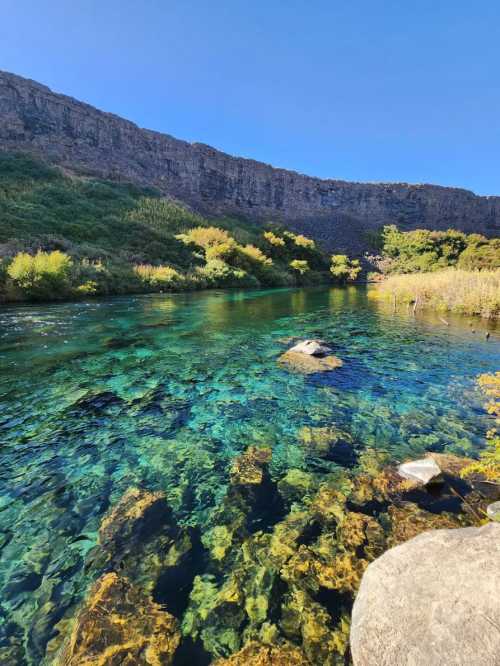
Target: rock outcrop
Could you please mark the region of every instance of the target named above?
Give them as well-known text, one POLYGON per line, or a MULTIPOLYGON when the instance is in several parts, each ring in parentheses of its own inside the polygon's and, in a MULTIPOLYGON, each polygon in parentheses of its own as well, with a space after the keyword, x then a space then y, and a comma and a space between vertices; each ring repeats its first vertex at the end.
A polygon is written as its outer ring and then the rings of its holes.
POLYGON ((351 631, 351 650, 355 666, 416 666, 422 664, 453 664, 457 666, 492 666, 499 663, 500 647, 500 525, 491 523, 480 528, 447 529, 425 532, 405 543, 390 550, 369 565, 365 573, 353 608, 351 631))
POLYGON ((389 223, 395 223, 405 230, 417 228, 444 229, 451 227, 492 236, 500 233, 500 197, 480 197, 466 190, 428 185, 358 183, 314 178, 251 160, 232 157, 203 144, 185 142, 168 135, 144 129, 115 115, 103 112, 69 97, 54 93, 44 85, 0 71, 0 150, 31 152, 75 172, 129 181, 158 188, 163 193, 185 202, 205 214, 239 214, 253 219, 282 221, 292 228, 323 242, 329 247, 351 251, 363 249, 367 233, 389 223))

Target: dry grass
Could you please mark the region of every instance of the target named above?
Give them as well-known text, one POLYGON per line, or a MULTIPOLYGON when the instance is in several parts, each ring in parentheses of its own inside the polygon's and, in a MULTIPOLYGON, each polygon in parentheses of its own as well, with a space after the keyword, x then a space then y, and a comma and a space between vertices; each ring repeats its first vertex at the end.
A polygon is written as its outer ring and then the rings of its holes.
POLYGON ((380 284, 378 288, 383 295, 394 301, 396 306, 403 304, 413 304, 414 309, 425 308, 431 308, 439 311, 460 313, 468 315, 479 315, 485 318, 496 318, 500 316, 500 269, 489 271, 467 271, 455 269, 449 269, 438 272, 398 275, 390 276, 380 284))

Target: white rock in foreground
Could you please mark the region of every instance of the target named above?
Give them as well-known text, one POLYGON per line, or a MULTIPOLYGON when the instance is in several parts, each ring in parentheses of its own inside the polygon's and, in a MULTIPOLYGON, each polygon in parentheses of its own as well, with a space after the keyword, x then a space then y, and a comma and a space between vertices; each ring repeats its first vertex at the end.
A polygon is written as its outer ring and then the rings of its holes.
POLYGON ((353 608, 350 640, 354 666, 495 666, 500 664, 500 524, 490 523, 482 527, 432 531, 426 532, 390 550, 369 565, 365 573, 353 608))
MULTIPOLYGON (((487 516, 492 520, 500 522, 500 501, 497 501, 492 503, 487 506, 487 516)), ((499 563, 499 571, 500 569, 500 561, 499 563)))
POLYGON ((328 354, 332 351, 329 347, 320 341, 316 340, 306 340, 297 344, 289 350, 289 352, 302 353, 313 356, 320 356, 328 354))
POLYGON ((431 457, 422 459, 401 464, 398 468, 398 474, 402 477, 406 479, 419 482, 425 485, 431 482, 435 482, 440 481, 442 472, 438 464, 431 457))

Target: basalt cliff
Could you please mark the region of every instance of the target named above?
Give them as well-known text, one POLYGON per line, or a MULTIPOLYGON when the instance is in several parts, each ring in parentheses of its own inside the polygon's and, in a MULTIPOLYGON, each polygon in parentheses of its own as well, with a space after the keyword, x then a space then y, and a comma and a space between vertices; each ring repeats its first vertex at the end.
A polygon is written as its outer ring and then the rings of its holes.
POLYGON ((362 250, 370 234, 385 224, 394 223, 404 230, 418 228, 445 229, 450 227, 491 236, 500 235, 500 197, 480 197, 467 190, 429 185, 359 183, 315 178, 248 159, 236 158, 201 143, 189 143, 161 133, 140 128, 131 122, 50 90, 45 85, 5 72, 0 72, 0 150, 30 152, 75 173, 129 181, 154 187, 207 215, 234 214, 261 221, 275 220, 325 243, 329 247, 354 251, 362 250))

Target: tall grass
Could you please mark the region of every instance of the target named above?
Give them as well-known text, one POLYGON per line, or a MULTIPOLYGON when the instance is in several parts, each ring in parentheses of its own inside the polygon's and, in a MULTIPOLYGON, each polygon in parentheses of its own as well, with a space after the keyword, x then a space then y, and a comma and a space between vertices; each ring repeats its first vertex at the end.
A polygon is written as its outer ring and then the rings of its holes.
POLYGON ((423 308, 429 308, 444 312, 452 312, 470 315, 479 315, 485 318, 496 318, 500 316, 500 269, 488 271, 468 271, 457 269, 449 269, 438 272, 397 275, 390 276, 377 287, 382 293, 393 300, 396 306, 402 304, 413 304, 414 309, 423 308))

